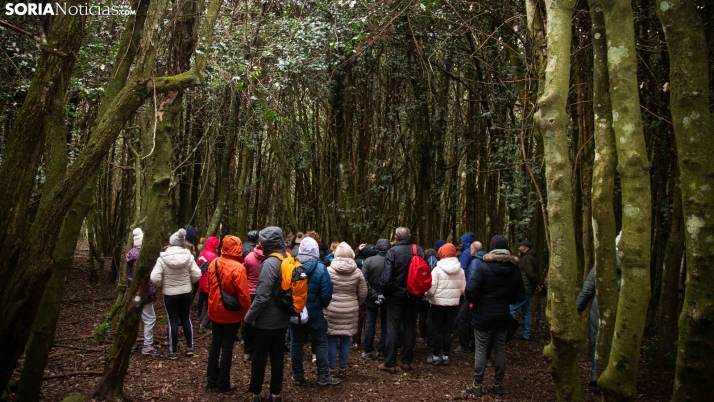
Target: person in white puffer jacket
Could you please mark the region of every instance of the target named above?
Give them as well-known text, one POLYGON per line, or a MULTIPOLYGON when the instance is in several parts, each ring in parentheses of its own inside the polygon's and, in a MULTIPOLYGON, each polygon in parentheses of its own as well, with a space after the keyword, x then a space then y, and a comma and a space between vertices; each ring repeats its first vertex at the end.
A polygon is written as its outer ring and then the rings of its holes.
POLYGON ((192 300, 191 293, 191 283, 197 282, 202 274, 190 251, 183 247, 186 233, 184 229, 180 229, 171 236, 169 242, 171 246, 161 253, 150 276, 151 282, 157 287, 161 287, 169 323, 169 352, 164 356, 172 360, 178 358, 177 350, 178 336, 178 323, 181 322, 187 345, 186 355, 190 356, 194 355, 193 342, 193 332, 189 314, 192 300))
POLYGON ((454 322, 459 309, 460 300, 465 291, 466 283, 465 275, 460 263, 456 256, 456 247, 451 243, 447 243, 439 248, 438 254, 440 259, 432 272, 432 285, 426 295, 431 305, 432 319, 432 339, 433 355, 428 357, 427 362, 435 366, 443 365, 450 366, 449 355, 452 340, 452 335, 454 322))

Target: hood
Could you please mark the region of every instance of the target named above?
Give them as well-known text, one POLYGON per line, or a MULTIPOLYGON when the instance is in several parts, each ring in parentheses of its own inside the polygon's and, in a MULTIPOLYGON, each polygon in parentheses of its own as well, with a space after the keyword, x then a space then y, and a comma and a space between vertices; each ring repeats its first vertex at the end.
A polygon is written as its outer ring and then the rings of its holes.
POLYGON ((476 241, 475 240, 474 234, 472 232, 468 232, 464 234, 463 234, 460 239, 462 244, 462 251, 464 251, 468 250, 472 242, 476 241))
POLYGON ((451 275, 457 274, 458 272, 462 270, 459 260, 455 257, 448 257, 438 261, 436 266, 442 269, 446 274, 451 275))
POLYGON ((256 243, 258 240, 258 231, 254 230, 252 230, 247 233, 247 241, 249 242, 256 243))
POLYGON ((361 255, 363 259, 367 259, 368 258, 379 254, 379 252, 374 245, 368 244, 363 248, 362 252, 361 250, 361 255))
POLYGON ((375 247, 380 255, 385 255, 388 250, 389 250, 391 246, 390 243, 388 239, 379 239, 376 243, 375 247))
POLYGON ((253 248, 252 253, 254 253, 255 256, 258 261, 263 261, 265 258, 265 254, 263 249, 261 245, 259 244, 253 248))
POLYGON ((319 247, 316 241, 312 238, 307 237, 302 240, 299 246, 299 255, 306 255, 311 256, 317 258, 319 257, 319 247))
POLYGON ((497 249, 483 256, 483 261, 487 263, 493 273, 498 276, 502 276, 510 274, 512 266, 507 263, 512 263, 517 267, 519 260, 517 257, 511 255, 507 250, 497 249), (490 264, 492 263, 501 263, 499 264, 490 264))
POLYGON ((280 227, 275 226, 271 226, 264 229, 259 232, 259 240, 261 244, 264 251, 268 254, 275 252, 284 252, 287 247, 283 239, 283 232, 280 227))
POLYGON ((337 248, 334 253, 335 257, 341 257, 345 258, 354 259, 355 257, 354 251, 352 249, 346 242, 341 242, 339 246, 337 248))
POLYGON ((228 257, 234 259, 242 258, 242 242, 239 238, 235 236, 228 235, 223 238, 222 254, 223 257, 228 257))
POLYGON ((171 269, 181 269, 185 270, 186 265, 193 263, 193 256, 189 250, 182 247, 174 246, 170 246, 165 251, 160 253, 160 257, 166 266, 171 269))
MULTIPOLYGON (((220 243, 220 241, 217 237, 213 236, 211 236, 206 239, 205 246, 204 250, 208 252, 216 253, 220 243)), ((224 240, 225 242, 225 237, 224 240)))
POLYGON ((486 254, 484 250, 480 250, 477 254, 473 255, 472 258, 477 258, 481 260, 483 260, 484 255, 486 254))
POLYGON ((330 267, 336 272, 340 274, 349 274, 357 270, 357 266, 355 261, 351 258, 343 257, 336 257, 332 261, 330 267))

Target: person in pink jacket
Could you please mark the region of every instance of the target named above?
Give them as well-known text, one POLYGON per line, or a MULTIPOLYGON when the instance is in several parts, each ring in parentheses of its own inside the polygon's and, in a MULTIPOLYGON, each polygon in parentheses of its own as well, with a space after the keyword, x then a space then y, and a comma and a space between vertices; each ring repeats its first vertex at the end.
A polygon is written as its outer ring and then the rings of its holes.
POLYGON ((206 240, 204 249, 199 256, 197 263, 202 272, 202 275, 199 281, 199 292, 198 309, 200 313, 200 318, 199 333, 209 333, 212 331, 209 328, 211 320, 208 315, 208 274, 206 269, 210 263, 218 257, 216 252, 219 245, 220 241, 217 237, 211 236, 206 240))
MULTIPOLYGON (((265 257, 264 251, 261 245, 259 243, 245 258, 244 266, 246 270, 251 303, 255 298, 257 284, 260 273, 261 264, 265 257)), ((244 354, 244 361, 251 361, 253 356, 255 340, 255 331, 252 324, 246 323, 243 326, 242 331, 244 354)))

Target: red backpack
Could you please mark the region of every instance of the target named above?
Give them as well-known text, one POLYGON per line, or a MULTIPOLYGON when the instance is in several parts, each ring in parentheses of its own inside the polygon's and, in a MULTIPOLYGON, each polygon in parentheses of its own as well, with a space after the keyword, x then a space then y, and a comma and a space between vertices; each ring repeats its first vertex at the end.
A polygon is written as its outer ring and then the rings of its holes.
POLYGON ((412 245, 413 254, 409 266, 406 289, 408 293, 414 296, 421 297, 431 288, 432 280, 430 267, 424 259, 418 255, 416 243, 412 245))

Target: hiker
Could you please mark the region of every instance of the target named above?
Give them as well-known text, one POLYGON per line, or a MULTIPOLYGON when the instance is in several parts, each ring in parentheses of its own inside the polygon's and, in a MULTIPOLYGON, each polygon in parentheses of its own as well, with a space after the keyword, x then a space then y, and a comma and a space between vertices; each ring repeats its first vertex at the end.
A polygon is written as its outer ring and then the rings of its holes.
MULTIPOLYGON (((156 299, 156 290, 153 284, 149 280, 147 299, 143 305, 141 318, 144 328, 144 333, 143 346, 136 345, 136 350, 141 350, 142 355, 153 356, 161 356, 161 352, 155 349, 153 345, 153 331, 156 321, 156 315, 152 304, 156 299)), ((132 283, 136 265, 142 244, 144 234, 141 228, 135 228, 132 233, 133 239, 133 247, 126 255, 125 259, 127 263, 127 284, 125 292, 125 298, 127 297, 132 283)))
MULTIPOLYGON (((362 243, 357 249, 353 250, 355 257, 354 259, 358 269, 361 271, 366 259, 375 255, 378 253, 374 245, 362 243)), ((361 343, 363 330, 365 325, 366 315, 366 306, 364 303, 360 305, 358 319, 358 326, 357 331, 352 338, 352 348, 355 350, 359 350, 361 343)))
POLYGON ((192 256, 196 257, 196 250, 193 243, 195 238, 196 232, 196 228, 189 224, 182 226, 186 234, 185 234, 183 247, 188 250, 189 250, 192 256))
MULTIPOLYGON (((378 366, 379 370, 396 373, 397 346, 400 326, 403 325, 404 332, 402 346, 402 368, 405 372, 411 370, 411 365, 414 355, 414 349, 416 338, 416 323, 419 306, 420 297, 413 296, 407 292, 407 279, 410 263, 413 256, 413 246, 409 229, 405 227, 400 227, 395 230, 394 245, 386 252, 384 267, 377 291, 382 291, 386 301, 387 311, 388 328, 384 362, 378 366)), ((424 254, 422 248, 417 246, 417 254, 423 258, 424 254)))
MULTIPOLYGON (((249 254, 245 257, 244 266, 247 272, 248 286, 251 299, 251 303, 255 299, 256 289, 261 269, 262 262, 265 258, 264 250, 260 244, 257 244, 249 254)), ((243 360, 247 362, 252 360, 253 356, 255 339, 255 330, 252 324, 245 322, 242 329, 242 333, 244 353, 243 360)))
POLYGON ((299 252, 299 248, 300 244, 305 236, 303 232, 297 232, 295 236, 292 241, 291 248, 290 246, 291 251, 290 254, 293 258, 297 256, 299 252))
POLYGON ((209 264, 219 256, 216 253, 221 241, 216 236, 211 236, 206 239, 204 249, 199 256, 197 263, 202 272, 201 278, 199 281, 199 292, 198 307, 200 320, 199 329, 199 333, 209 333, 212 331, 209 328, 211 321, 208 314, 208 276, 207 269, 209 264))
POLYGON ((261 401, 261 394, 268 355, 271 361, 270 393, 273 401, 280 402, 281 398, 283 375, 283 354, 285 347, 285 338, 290 319, 290 315, 279 308, 275 300, 273 291, 282 279, 281 260, 276 257, 270 257, 270 253, 277 253, 286 258, 286 245, 283 240, 283 231, 278 227, 272 226, 259 231, 259 243, 266 257, 261 264, 259 277, 256 288, 255 297, 245 318, 245 322, 253 325, 255 338, 252 361, 249 391, 253 394, 253 401, 261 401))
POLYGON ((258 231, 252 230, 247 233, 247 240, 243 243, 242 248, 242 257, 245 261, 246 256, 251 253, 257 244, 258 240, 258 231))
POLYGON ((464 273, 456 256, 456 247, 449 242, 439 248, 439 260, 432 273, 432 286, 426 294, 432 309, 432 356, 427 357, 427 363, 437 366, 441 365, 450 366, 449 354, 451 346, 454 321, 459 309, 459 302, 465 290, 466 284, 464 273))
POLYGON ((358 269, 354 259, 354 252, 347 243, 342 242, 335 251, 333 260, 328 270, 333 286, 332 303, 324 310, 328 325, 328 364, 332 375, 341 378, 345 378, 350 350, 351 336, 357 332, 359 307, 365 300, 367 296, 367 286, 362 272, 358 269), (338 348, 339 342, 339 369, 336 372, 338 348))
POLYGON ((233 347, 240 325, 251 304, 248 286, 246 270, 242 264, 242 242, 238 237, 228 235, 223 238, 222 252, 221 256, 211 262, 207 270, 208 278, 208 313, 212 322, 212 337, 208 355, 207 376, 207 389, 223 393, 234 391, 238 387, 230 381, 230 374, 233 352, 233 347), (226 308, 222 299, 222 293, 236 296, 241 308, 236 311, 231 311, 226 308))
POLYGON ((463 269, 466 278, 470 278, 469 266, 472 256, 470 252, 470 246, 475 240, 474 234, 471 232, 467 232, 462 235, 460 239, 462 244, 460 249, 462 254, 458 258, 462 269, 463 269))
MULTIPOLYGON (((460 306, 456 321, 457 330, 459 337, 459 345, 454 349, 454 353, 460 354, 473 353, 473 327, 471 326, 472 316, 469 302, 463 296, 460 306)), ((473 241, 470 246, 471 261, 468 270, 471 275, 476 271, 482 262, 484 252, 482 243, 479 241, 473 241)), ((467 277, 467 282, 471 278, 467 277)))
POLYGON ((510 305, 510 313, 513 318, 517 320, 517 313, 520 311, 522 318, 522 326, 521 335, 515 338, 528 341, 530 337, 531 319, 531 312, 530 308, 532 295, 537 284, 537 279, 538 265, 535 250, 529 241, 521 241, 519 245, 520 258, 519 267, 526 292, 526 297, 523 301, 510 305))
POLYGON ((169 323, 169 350, 164 357, 173 360, 177 359, 178 327, 180 320, 187 345, 186 356, 194 356, 193 333, 192 324, 190 320, 190 308, 192 303, 191 284, 200 280, 201 272, 190 251, 184 247, 186 233, 185 229, 180 229, 175 233, 171 235, 169 241, 170 245, 165 251, 161 253, 151 274, 150 278, 155 286, 161 287, 169 323))
POLYGON ((338 385, 341 381, 330 374, 328 363, 328 343, 327 336, 328 324, 323 313, 323 309, 327 308, 331 302, 333 294, 333 285, 326 267, 319 258, 319 245, 315 239, 307 237, 301 241, 297 259, 304 267, 308 276, 308 297, 306 306, 308 314, 308 323, 290 323, 291 339, 291 346, 290 353, 294 384, 299 387, 305 383, 305 372, 303 364, 303 345, 308 335, 309 335, 315 356, 318 376, 317 385, 338 385))
POLYGON ((497 235, 492 238, 490 245, 491 251, 483 256, 483 262, 468 281, 465 294, 468 301, 474 305, 472 309, 475 345, 475 359, 474 382, 466 387, 466 392, 479 397, 485 393, 482 387, 486 361, 486 357, 489 340, 494 338, 495 370, 494 381, 490 388, 496 395, 502 395, 504 391, 502 385, 505 374, 505 347, 506 339, 511 322, 509 305, 523 300, 526 296, 525 290, 518 265, 518 258, 509 254, 507 239, 501 235, 497 235))
POLYGON ((375 289, 381 277, 384 266, 385 256, 390 247, 389 239, 379 239, 376 243, 375 247, 378 253, 377 255, 367 258, 364 263, 362 268, 362 272, 366 282, 368 290, 368 295, 365 302, 366 306, 365 331, 364 349, 362 353, 361 357, 368 360, 373 357, 377 315, 379 315, 381 331, 377 358, 384 358, 387 330, 387 313, 383 295, 375 289))

